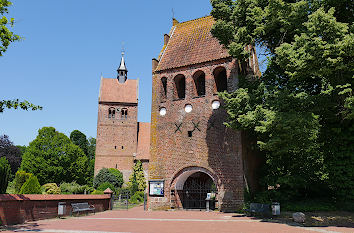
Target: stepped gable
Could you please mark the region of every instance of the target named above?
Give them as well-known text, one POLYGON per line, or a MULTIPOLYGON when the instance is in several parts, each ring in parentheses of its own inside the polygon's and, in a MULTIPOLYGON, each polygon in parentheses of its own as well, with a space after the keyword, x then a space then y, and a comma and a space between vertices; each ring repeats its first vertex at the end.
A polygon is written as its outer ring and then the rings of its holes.
POLYGON ((191 65, 225 58, 230 57, 227 51, 211 33, 210 31, 215 21, 212 16, 207 16, 201 18, 176 24, 176 25, 172 27, 170 34, 170 38, 162 54, 161 55, 159 63, 155 71, 159 71, 191 65))
POLYGON ((137 104, 138 102, 137 92, 138 84, 138 80, 130 79, 127 80, 123 83, 118 83, 120 82, 116 79, 104 78, 102 76, 101 81, 100 87, 99 102, 101 103, 105 102, 110 103, 114 103, 118 102, 123 103, 128 103, 137 104))

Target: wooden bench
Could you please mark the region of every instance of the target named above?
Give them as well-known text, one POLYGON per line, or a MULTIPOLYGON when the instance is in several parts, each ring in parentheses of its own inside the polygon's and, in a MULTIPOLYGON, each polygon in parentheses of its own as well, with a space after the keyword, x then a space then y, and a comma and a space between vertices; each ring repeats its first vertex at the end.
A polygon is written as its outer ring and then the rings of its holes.
POLYGON ((245 210, 248 213, 252 216, 253 215, 261 214, 262 215, 267 215, 271 213, 270 205, 269 204, 255 203, 250 203, 250 208, 245 210))
POLYGON ((95 212, 95 207, 92 205, 87 204, 89 203, 73 203, 71 204, 72 208, 72 213, 78 212, 76 213, 80 214, 78 213, 88 211, 93 211, 94 214, 95 212))

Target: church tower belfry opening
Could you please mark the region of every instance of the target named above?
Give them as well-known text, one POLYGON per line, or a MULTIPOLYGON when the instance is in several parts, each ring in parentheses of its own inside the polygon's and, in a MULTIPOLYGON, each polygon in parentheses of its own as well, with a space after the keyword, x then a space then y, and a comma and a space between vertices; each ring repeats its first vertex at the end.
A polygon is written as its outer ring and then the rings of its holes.
POLYGON ((125 64, 124 53, 125 55, 124 51, 122 51, 122 55, 119 67, 117 70, 117 78, 120 84, 121 83, 125 83, 125 82, 127 79, 127 73, 128 71, 125 64))

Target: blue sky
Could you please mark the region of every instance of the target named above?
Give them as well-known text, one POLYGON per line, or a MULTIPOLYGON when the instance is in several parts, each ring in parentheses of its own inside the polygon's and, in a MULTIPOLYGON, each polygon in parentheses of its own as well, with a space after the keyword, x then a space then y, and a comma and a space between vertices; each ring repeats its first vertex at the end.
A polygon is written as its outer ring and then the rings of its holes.
POLYGON ((139 97, 139 109, 138 120, 144 122, 150 122, 151 96, 151 59, 158 56, 163 43, 163 34, 169 32, 172 24, 172 7, 176 19, 181 22, 209 15, 211 10, 211 6, 209 0, 156 0, 146 1, 130 0, 126 1, 116 0, 95 1, 91 0, 37 0, 33 1, 19 0, 13 0, 13 5, 9 10, 9 16, 15 18, 16 24, 12 30, 24 38, 21 42, 12 43, 7 52, 0 59, 0 98, 26 100, 44 107, 42 111, 5 110, 0 116, 0 134, 7 134, 16 145, 26 145, 36 137, 39 129, 45 126, 53 126, 59 131, 69 135, 71 131, 78 129, 90 137, 96 137, 99 83, 101 74, 106 78, 115 78, 121 55, 122 42, 124 42, 126 63, 128 70, 128 78, 140 80, 139 97))
POLYGON ((5 110, 0 116, 0 134, 7 134, 16 145, 26 145, 36 137, 38 129, 44 126, 53 126, 59 131, 69 135, 72 130, 77 129, 89 136, 96 137, 97 111, 100 75, 109 78, 115 78, 121 55, 122 41, 126 51, 126 62, 128 70, 128 78, 140 78, 139 109, 138 121, 150 122, 151 96, 151 59, 157 56, 163 43, 163 34, 169 32, 172 22, 172 7, 176 18, 180 21, 184 21, 204 16, 210 13, 211 7, 208 0, 179 1, 165 0, 140 1, 134 0, 125 1, 117 0, 94 1, 90 0, 41 0, 29 1, 13 0, 13 5, 10 9, 9 17, 14 17, 17 22, 13 30, 25 39, 11 45, 6 53, 0 59, 0 99, 25 99, 35 104, 43 106, 43 111, 5 110))

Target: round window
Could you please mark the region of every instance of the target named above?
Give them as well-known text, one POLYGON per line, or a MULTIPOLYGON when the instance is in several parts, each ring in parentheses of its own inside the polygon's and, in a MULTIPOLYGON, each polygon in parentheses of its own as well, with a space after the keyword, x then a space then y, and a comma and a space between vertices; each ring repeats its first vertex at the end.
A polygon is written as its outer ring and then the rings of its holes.
POLYGON ((193 108, 192 109, 192 105, 188 104, 185 106, 185 112, 187 112, 187 113, 191 112, 193 108))
POLYGON ((214 109, 214 110, 219 108, 220 106, 220 102, 218 100, 214 100, 212 103, 212 109, 214 109))
POLYGON ((161 116, 162 116, 166 115, 167 111, 166 108, 163 107, 162 109, 161 107, 159 112, 161 116))

